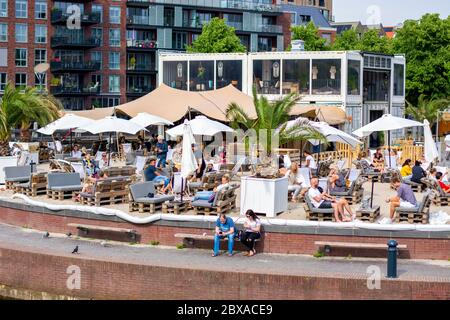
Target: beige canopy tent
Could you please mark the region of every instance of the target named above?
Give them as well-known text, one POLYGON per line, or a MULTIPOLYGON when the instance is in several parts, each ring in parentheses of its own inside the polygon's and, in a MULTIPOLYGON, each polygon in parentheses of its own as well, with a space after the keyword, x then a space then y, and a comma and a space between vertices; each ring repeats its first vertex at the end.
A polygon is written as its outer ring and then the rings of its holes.
POLYGON ((105 108, 96 108, 91 110, 79 111, 69 111, 65 113, 67 113, 74 114, 78 116, 85 117, 94 120, 99 120, 105 118, 105 117, 114 115, 114 107, 109 107, 105 108))
POLYGON ((322 122, 325 122, 331 125, 336 125, 341 124, 347 121, 347 116, 344 110, 337 106, 330 106, 308 105, 304 105, 296 104, 292 109, 290 115, 301 115, 306 117, 315 118, 322 122))
POLYGON ((222 121, 227 121, 226 116, 226 110, 230 103, 234 102, 241 106, 251 117, 256 117, 253 105, 253 99, 231 85, 220 89, 208 91, 196 92, 192 92, 174 89, 162 83, 160 86, 148 94, 138 99, 116 107, 117 110, 131 117, 135 116, 141 112, 147 112, 154 115, 159 116, 174 122, 183 118, 191 109, 199 112, 210 118, 222 121))

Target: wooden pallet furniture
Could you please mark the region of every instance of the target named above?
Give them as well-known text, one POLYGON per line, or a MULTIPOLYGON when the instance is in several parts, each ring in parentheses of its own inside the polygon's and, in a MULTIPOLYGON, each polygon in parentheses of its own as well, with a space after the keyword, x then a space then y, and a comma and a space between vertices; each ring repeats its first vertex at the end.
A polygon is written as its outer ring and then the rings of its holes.
POLYGON ((352 205, 360 203, 363 197, 364 191, 365 190, 361 187, 367 180, 367 178, 360 176, 351 182, 350 188, 346 191, 342 192, 331 191, 330 194, 331 196, 335 196, 339 198, 343 198, 347 200, 348 201, 350 205, 352 205))
POLYGON ((81 192, 82 188, 81 181, 79 173, 49 173, 47 177, 47 197, 56 200, 63 200, 67 198, 72 198, 76 196, 81 192))
POLYGON ((17 193, 20 193, 25 195, 34 197, 38 195, 45 195, 47 192, 47 174, 46 172, 42 172, 40 173, 32 173, 29 182, 22 183, 15 185, 15 189, 17 193))
POLYGON ((431 196, 429 191, 426 195, 425 193, 423 200, 419 202, 417 206, 413 208, 409 208, 397 207, 394 213, 394 218, 395 222, 400 223, 406 223, 413 224, 417 223, 426 224, 429 222, 429 214, 431 202, 431 196))
POLYGON ((164 202, 170 201, 174 201, 174 196, 157 194, 153 182, 148 181, 148 182, 137 183, 129 185, 129 208, 130 212, 137 211, 141 213, 147 212, 154 213, 158 210, 162 210, 162 206, 164 202))
POLYGON ((80 203, 91 206, 93 205, 98 206, 105 205, 109 205, 117 203, 127 203, 129 198, 129 192, 128 188, 132 181, 130 177, 112 177, 114 178, 109 178, 97 180, 94 185, 92 193, 80 193, 80 203))
POLYGON ((421 180, 431 191, 432 189, 432 195, 429 196, 431 196, 433 205, 440 206, 449 206, 450 204, 450 193, 444 192, 439 183, 434 179, 426 179, 426 178, 421 180))
POLYGON ((380 205, 379 207, 378 205, 371 208, 361 208, 356 211, 356 218, 359 220, 373 223, 377 220, 380 215, 380 205))
POLYGON ((136 175, 136 167, 134 166, 121 166, 119 167, 107 167, 102 169, 102 171, 106 173, 108 177, 116 177, 120 176, 131 177, 135 175, 136 175))
POLYGON ((103 239, 115 240, 120 241, 127 241, 136 242, 139 236, 136 230, 123 228, 109 227, 102 226, 81 224, 74 223, 70 223, 66 226, 75 228, 79 230, 79 235, 83 237, 93 237, 103 239), (126 239, 119 239, 124 237, 126 239))
POLYGON ((198 191, 210 191, 212 190, 220 184, 222 177, 225 173, 223 172, 211 172, 209 173, 205 173, 202 178, 203 179, 199 182, 192 182, 188 183, 188 188, 190 192, 194 193, 198 191))
POLYGON ((226 213, 236 208, 236 192, 237 186, 230 186, 216 193, 213 202, 209 202, 208 200, 194 200, 191 204, 194 209, 194 214, 202 214, 206 215, 213 214, 226 213))
POLYGON ((8 190, 15 190, 15 185, 21 183, 29 182, 31 173, 31 168, 30 164, 25 166, 18 166, 4 167, 5 179, 5 188, 8 190))
POLYGON ((164 202, 162 205, 162 212, 165 213, 180 214, 188 211, 190 207, 190 203, 187 201, 179 202, 181 201, 175 201, 171 202, 164 202))
POLYGON ((316 221, 331 221, 335 222, 334 210, 333 208, 327 209, 322 209, 316 208, 314 207, 308 194, 306 194, 305 197, 305 203, 304 207, 306 212, 306 218, 307 220, 316 221))

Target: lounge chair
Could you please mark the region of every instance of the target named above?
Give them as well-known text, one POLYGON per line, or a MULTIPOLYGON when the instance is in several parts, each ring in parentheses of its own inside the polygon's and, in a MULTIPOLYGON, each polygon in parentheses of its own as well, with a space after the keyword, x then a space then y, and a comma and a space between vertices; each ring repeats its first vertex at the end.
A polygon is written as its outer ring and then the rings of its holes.
POLYGON ((29 182, 31 173, 31 167, 30 165, 27 165, 23 166, 18 166, 4 167, 5 177, 5 185, 6 189, 9 189, 14 190, 16 184, 20 183, 29 182))
POLYGON ((114 177, 110 178, 102 179, 96 181, 93 187, 93 193, 88 193, 84 192, 80 193, 80 202, 83 204, 99 206, 101 205, 119 203, 124 203, 128 202, 128 187, 132 181, 131 177, 114 177))
POLYGON ((306 194, 305 197, 305 203, 304 208, 306 212, 306 216, 307 220, 320 221, 336 221, 334 215, 334 210, 333 208, 325 209, 321 209, 314 207, 308 194, 306 194))
POLYGON ((219 185, 221 179, 224 174, 223 172, 211 172, 209 173, 205 173, 202 178, 203 179, 199 182, 189 182, 188 184, 188 188, 189 192, 206 191, 210 191, 214 189, 215 187, 219 185))
POLYGON ((63 200, 67 197, 74 197, 79 194, 82 189, 81 181, 79 173, 49 173, 47 178, 48 182, 47 189, 47 197, 54 199, 63 200))
POLYGON ((237 185, 232 185, 216 193, 213 202, 209 202, 208 200, 194 200, 191 204, 194 209, 195 214, 203 214, 208 215, 211 213, 217 214, 220 213, 226 213, 232 210, 236 207, 236 194, 235 192, 238 187, 237 185))
POLYGON ((153 182, 144 182, 140 183, 136 183, 129 186, 130 191, 129 194, 129 211, 139 211, 141 214, 147 211, 151 213, 155 213, 157 209, 162 209, 162 204, 167 201, 173 201, 175 196, 166 195, 162 195, 156 194, 156 191, 153 182), (149 197, 149 194, 153 194, 155 197, 149 197))
POLYGON ((29 181, 27 182, 16 184, 15 187, 16 192, 19 193, 34 197, 38 195, 46 194, 47 188, 47 173, 45 172, 42 172, 38 173, 32 173, 29 181))
POLYGON ((431 196, 429 191, 424 196, 422 201, 418 202, 417 206, 413 208, 409 208, 397 207, 394 213, 394 218, 397 223, 404 222, 411 223, 420 223, 425 224, 429 222, 429 214, 431 202, 431 196))
POLYGON ((382 173, 375 168, 370 166, 367 162, 367 161, 360 160, 356 160, 352 162, 355 164, 356 169, 358 169, 362 170, 362 175, 367 178, 370 179, 374 179, 372 180, 378 181, 382 178, 382 173))
POLYGON ((331 191, 330 195, 342 198, 344 198, 348 201, 350 205, 356 204, 361 202, 362 198, 363 198, 364 190, 362 187, 363 183, 367 181, 367 178, 360 176, 355 180, 351 182, 350 188, 346 191, 339 192, 335 192, 331 191))
POLYGON ((432 202, 434 205, 441 206, 449 206, 450 204, 450 193, 445 192, 441 187, 437 180, 433 179, 426 178, 422 178, 421 181, 431 190, 432 194, 432 202))
POLYGON ((236 163, 232 170, 221 170, 218 172, 225 174, 229 174, 230 176, 230 180, 233 179, 234 175, 235 177, 239 171, 246 162, 246 157, 240 157, 236 163))

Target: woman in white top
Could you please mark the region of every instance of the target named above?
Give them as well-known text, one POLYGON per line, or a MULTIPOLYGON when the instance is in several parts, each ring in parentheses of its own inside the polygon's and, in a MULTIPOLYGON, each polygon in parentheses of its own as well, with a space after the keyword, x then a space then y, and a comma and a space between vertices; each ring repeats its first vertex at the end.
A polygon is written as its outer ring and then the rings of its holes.
POLYGON ((317 170, 317 166, 316 162, 314 158, 310 152, 305 150, 304 152, 304 156, 306 161, 305 166, 306 167, 310 168, 311 172, 313 173, 317 170))
POLYGON ((261 223, 259 219, 255 213, 251 210, 247 210, 246 215, 246 220, 244 224, 245 231, 243 233, 241 237, 241 243, 250 250, 243 255, 252 256, 256 254, 255 245, 255 240, 261 238, 260 231, 261 227, 261 223))
POLYGON ((288 192, 289 192, 293 191, 292 202, 297 202, 297 198, 299 194, 302 189, 302 185, 304 184, 304 180, 303 176, 299 174, 298 169, 298 164, 294 162, 293 164, 292 162, 290 169, 286 172, 285 177, 289 178, 288 179, 288 192))
POLYGON ((74 158, 82 158, 82 153, 79 149, 78 145, 74 145, 73 148, 72 152, 71 153, 71 157, 74 158))

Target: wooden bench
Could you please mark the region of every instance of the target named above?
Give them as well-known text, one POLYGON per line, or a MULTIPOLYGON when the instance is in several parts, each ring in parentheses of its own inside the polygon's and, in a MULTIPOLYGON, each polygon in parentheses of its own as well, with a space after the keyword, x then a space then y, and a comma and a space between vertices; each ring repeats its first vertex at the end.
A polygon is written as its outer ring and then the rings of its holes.
MULTIPOLYGON (((191 234, 181 233, 177 233, 173 236, 176 238, 179 238, 186 239, 189 244, 192 245, 195 243, 195 240, 210 240, 210 241, 214 240, 215 236, 212 234, 191 234)), ((258 239, 255 239, 255 242, 257 242, 261 241, 262 237, 258 239)), ((228 237, 224 237, 223 239, 220 240, 228 241, 228 237)))
POLYGON ((71 223, 70 223, 66 226, 78 228, 77 229, 82 232, 82 236, 86 236, 90 234, 90 231, 96 231, 111 232, 120 234, 124 234, 132 241, 136 241, 138 235, 136 231, 132 229, 119 228, 111 227, 100 226, 90 225, 71 223))
MULTIPOLYGON (((329 253, 331 251, 331 247, 344 248, 365 249, 388 249, 387 244, 377 243, 369 243, 347 242, 342 242, 320 241, 315 241, 314 243, 315 245, 320 247, 324 247, 326 253, 329 253)), ((396 247, 399 249, 407 249, 407 245, 404 245, 400 244, 396 247)))

